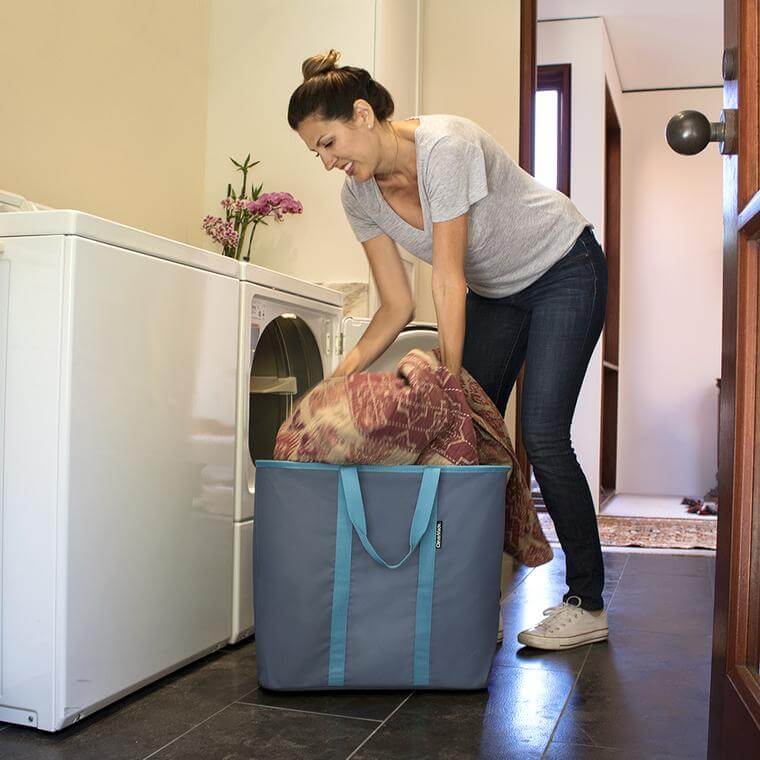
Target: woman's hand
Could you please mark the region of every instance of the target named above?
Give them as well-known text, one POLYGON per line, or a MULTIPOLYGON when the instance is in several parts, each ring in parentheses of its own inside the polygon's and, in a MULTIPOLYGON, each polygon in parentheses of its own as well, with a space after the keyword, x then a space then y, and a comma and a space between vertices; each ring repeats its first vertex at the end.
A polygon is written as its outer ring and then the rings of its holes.
POLYGON ((360 358, 355 348, 348 354, 338 366, 331 376, 331 378, 346 377, 351 375, 358 371, 360 366, 360 358))

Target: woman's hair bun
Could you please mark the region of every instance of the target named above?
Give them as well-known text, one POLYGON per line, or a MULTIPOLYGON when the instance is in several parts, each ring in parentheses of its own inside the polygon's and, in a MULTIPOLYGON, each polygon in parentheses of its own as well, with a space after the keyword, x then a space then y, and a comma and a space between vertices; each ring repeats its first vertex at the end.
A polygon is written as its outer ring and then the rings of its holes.
POLYGON ((327 53, 314 55, 306 59, 302 65, 302 70, 304 81, 316 76, 336 69, 335 65, 341 53, 331 48, 327 53))
POLYGON ((327 52, 308 57, 302 64, 303 81, 292 94, 288 106, 288 124, 296 131, 304 120, 314 116, 327 121, 338 119, 349 123, 354 117, 354 105, 358 99, 366 100, 371 106, 377 119, 381 122, 389 120, 394 112, 393 98, 384 86, 375 81, 367 70, 347 65, 336 67, 340 54, 337 50, 331 49, 327 52))

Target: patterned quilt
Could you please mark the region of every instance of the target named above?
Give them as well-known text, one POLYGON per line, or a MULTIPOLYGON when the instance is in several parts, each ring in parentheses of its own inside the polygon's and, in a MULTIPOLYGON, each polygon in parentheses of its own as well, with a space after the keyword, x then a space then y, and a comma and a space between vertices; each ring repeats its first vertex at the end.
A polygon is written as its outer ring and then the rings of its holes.
POLYGON ((492 402, 474 379, 463 369, 460 384, 440 361, 440 353, 412 350, 399 362, 396 373, 357 373, 351 376, 327 379, 305 393, 278 432, 274 454, 275 459, 306 462, 397 465, 410 464, 470 465, 477 464, 512 465, 512 472, 507 485, 504 550, 526 565, 535 566, 551 561, 553 554, 541 528, 525 479, 520 469, 503 419, 492 402))

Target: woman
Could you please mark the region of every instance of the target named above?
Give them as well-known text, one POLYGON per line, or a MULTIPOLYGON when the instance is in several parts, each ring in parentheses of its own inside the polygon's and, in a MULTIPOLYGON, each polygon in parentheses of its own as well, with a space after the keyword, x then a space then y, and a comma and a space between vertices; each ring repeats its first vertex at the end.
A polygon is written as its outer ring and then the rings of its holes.
POLYGON ((517 636, 520 643, 544 649, 568 648, 607 638, 607 621, 603 606, 604 568, 591 492, 570 443, 570 427, 581 384, 603 325, 607 291, 606 260, 588 222, 564 195, 544 187, 518 167, 490 135, 470 120, 454 116, 432 115, 391 122, 394 106, 391 95, 362 68, 335 66, 339 53, 309 57, 302 66, 304 81, 290 97, 288 122, 329 171, 336 168, 347 173, 341 197, 349 223, 366 253, 382 302, 362 339, 336 369, 337 376, 362 371, 383 353, 414 315, 413 301, 396 244, 432 265, 432 293, 437 316, 442 361, 457 378, 463 365, 480 384, 502 413, 521 366, 525 364, 521 417, 523 442, 566 557, 568 591, 561 603, 545 612, 544 620, 517 636))

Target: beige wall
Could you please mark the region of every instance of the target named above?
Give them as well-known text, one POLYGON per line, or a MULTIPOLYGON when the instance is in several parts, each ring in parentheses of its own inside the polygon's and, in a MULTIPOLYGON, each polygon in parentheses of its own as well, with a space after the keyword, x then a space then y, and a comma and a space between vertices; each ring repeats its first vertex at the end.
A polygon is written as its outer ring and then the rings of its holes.
POLYGON ((717 391, 714 380, 720 375, 721 343, 722 237, 722 160, 715 143, 698 155, 687 157, 672 152, 663 136, 668 119, 679 110, 696 109, 716 121, 722 106, 722 89, 627 93, 623 96, 625 127, 622 144, 622 236, 625 246, 621 269, 621 291, 618 492, 629 493, 702 497, 716 482, 717 391))
MULTIPOLYGON (((468 3, 465 13, 460 0, 427 0, 424 5, 422 35, 422 113, 453 113, 472 119, 492 135, 516 161, 519 155, 519 112, 520 0, 477 0, 468 3)), ((416 319, 435 322, 435 311, 431 294, 431 267, 421 262, 418 266, 417 305, 416 319)), ((512 437, 515 431, 514 402, 511 398, 506 417, 512 437)))
POLYGON ((198 242, 202 210, 203 156, 205 148, 209 0, 100 0, 40 0, 32 3, 2 2, 0 69, 3 73, 3 94, 0 100, 0 187, 53 207, 78 209, 186 242, 198 242))

